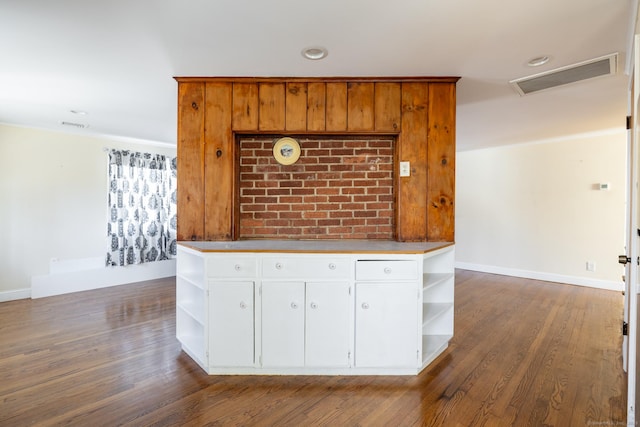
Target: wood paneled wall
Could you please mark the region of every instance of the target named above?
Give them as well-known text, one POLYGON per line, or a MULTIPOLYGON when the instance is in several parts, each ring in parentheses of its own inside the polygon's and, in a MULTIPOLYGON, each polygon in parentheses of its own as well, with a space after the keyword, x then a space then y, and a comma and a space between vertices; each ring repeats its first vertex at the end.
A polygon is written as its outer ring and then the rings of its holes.
POLYGON ((455 136, 455 77, 391 78, 202 78, 175 78, 178 82, 178 240, 233 240, 237 238, 238 216, 237 173, 239 152, 235 134, 312 135, 388 134, 397 137, 395 159, 397 172, 399 161, 411 161, 411 177, 401 177, 396 173, 394 185, 396 197, 396 241, 454 241, 455 136))

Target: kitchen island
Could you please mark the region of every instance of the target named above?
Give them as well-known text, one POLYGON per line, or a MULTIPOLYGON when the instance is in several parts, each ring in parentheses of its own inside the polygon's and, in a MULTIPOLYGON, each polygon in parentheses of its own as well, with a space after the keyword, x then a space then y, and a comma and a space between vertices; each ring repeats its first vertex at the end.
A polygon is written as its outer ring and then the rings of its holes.
POLYGON ((184 351, 209 374, 398 375, 416 375, 446 349, 453 334, 454 296, 454 245, 450 242, 415 242, 340 240, 242 240, 238 241, 180 242, 178 249, 176 291, 176 333, 184 351))

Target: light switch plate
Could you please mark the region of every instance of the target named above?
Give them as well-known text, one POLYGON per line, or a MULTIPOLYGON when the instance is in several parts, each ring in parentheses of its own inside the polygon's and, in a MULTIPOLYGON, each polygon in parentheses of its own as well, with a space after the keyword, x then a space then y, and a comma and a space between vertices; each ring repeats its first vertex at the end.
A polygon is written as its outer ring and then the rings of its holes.
POLYGON ((402 177, 406 177, 410 176, 410 162, 408 161, 401 161, 400 164, 400 176, 402 177))

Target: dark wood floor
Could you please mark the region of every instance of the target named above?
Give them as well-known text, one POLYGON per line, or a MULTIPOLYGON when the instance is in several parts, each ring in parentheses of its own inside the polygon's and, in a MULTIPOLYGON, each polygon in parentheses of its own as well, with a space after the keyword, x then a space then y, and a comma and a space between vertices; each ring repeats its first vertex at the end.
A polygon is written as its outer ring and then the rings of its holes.
POLYGON ((109 426, 124 425, 223 425, 290 426, 313 425, 348 426, 544 426, 625 425, 626 382, 621 365, 622 295, 614 292, 464 271, 456 272, 455 336, 446 352, 417 377, 208 376, 181 351, 175 337, 175 280, 169 279, 34 300, 0 303, 0 426, 49 425, 109 426))

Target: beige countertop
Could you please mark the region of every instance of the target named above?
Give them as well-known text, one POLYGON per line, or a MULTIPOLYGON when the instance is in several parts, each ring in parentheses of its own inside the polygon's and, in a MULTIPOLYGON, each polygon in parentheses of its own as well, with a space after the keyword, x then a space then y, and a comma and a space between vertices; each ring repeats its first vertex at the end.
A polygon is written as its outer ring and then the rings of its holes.
POLYGON ((237 241, 180 241, 180 245, 202 252, 262 252, 285 253, 386 253, 409 254, 421 254, 440 249, 455 244, 451 242, 403 242, 380 240, 241 240, 237 241))

